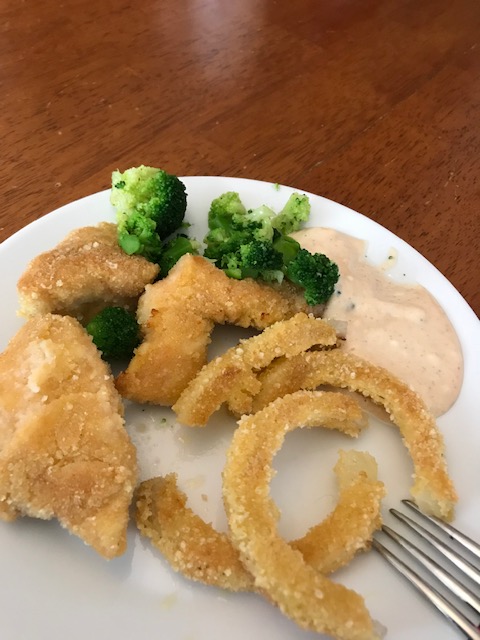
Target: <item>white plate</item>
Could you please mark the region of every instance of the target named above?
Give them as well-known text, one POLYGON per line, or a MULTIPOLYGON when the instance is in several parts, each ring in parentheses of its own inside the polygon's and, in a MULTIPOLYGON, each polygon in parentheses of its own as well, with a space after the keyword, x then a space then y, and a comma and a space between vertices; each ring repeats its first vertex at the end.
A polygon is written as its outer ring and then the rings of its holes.
MULTIPOLYGON (((250 594, 231 594, 192 583, 173 573, 157 552, 130 527, 127 554, 107 563, 55 523, 23 518, 13 523, 0 523, 1 638, 7 640, 83 640, 88 637, 115 640, 152 637, 173 640, 244 640, 320 638, 317 634, 302 631, 259 596, 250 594)), ((465 356, 465 375, 461 395, 452 409, 438 421, 446 439, 449 467, 460 496, 456 523, 473 537, 480 538, 480 475, 479 471, 480 427, 478 420, 478 381, 480 377, 480 325, 474 313, 450 283, 414 249, 371 220, 336 203, 311 194, 312 212, 310 226, 329 226, 368 240, 368 258, 382 264, 393 246, 399 257, 391 273, 395 279, 422 283, 446 310, 459 336, 465 356)), ((321 430, 292 432, 276 460, 277 474, 271 492, 283 510, 280 531, 287 536, 301 535, 306 527, 320 520, 334 504, 335 492, 332 470, 338 448, 356 447, 373 452, 378 461, 380 476, 388 488, 387 506, 394 506, 407 495, 412 468, 396 430, 377 422, 354 444, 341 436, 321 430)), ((129 431, 138 447, 143 477, 176 470, 195 510, 219 528, 226 527, 220 499, 220 472, 234 423, 222 414, 205 430, 193 430, 175 425, 170 411, 129 405, 126 414, 129 431)), ((387 626, 390 640, 454 639, 459 635, 374 552, 357 557, 350 567, 338 573, 339 580, 362 593, 373 616, 387 626)), ((66 205, 25 228, 0 245, 1 350, 22 322, 17 316, 16 282, 31 257, 54 246, 73 228, 115 218, 105 191, 66 205)), ((237 190, 248 207, 267 203, 279 210, 293 189, 247 180, 210 177, 184 178, 189 195, 187 219, 193 222, 192 235, 203 237, 210 200, 228 190, 237 190)), ((245 334, 230 327, 215 332, 216 350, 245 334)))

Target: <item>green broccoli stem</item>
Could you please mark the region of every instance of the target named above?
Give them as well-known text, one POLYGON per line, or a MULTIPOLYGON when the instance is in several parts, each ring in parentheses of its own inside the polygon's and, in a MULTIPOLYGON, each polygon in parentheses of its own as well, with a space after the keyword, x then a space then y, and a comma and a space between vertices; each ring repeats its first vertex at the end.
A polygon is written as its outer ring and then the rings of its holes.
POLYGON ((275 250, 282 254, 284 267, 288 266, 289 263, 295 258, 299 251, 301 247, 299 243, 295 240, 289 236, 283 235, 276 233, 277 238, 274 238, 273 246, 275 250))

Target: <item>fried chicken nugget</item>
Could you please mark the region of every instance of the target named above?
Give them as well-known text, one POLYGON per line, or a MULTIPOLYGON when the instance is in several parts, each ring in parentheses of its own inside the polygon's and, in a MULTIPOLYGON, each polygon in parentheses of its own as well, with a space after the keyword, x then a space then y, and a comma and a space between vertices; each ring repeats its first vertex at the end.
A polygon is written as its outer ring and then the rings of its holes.
POLYGON ((134 309, 138 299, 147 284, 152 282, 158 274, 159 267, 140 256, 129 256, 118 246, 116 225, 111 223, 102 223, 97 226, 85 227, 74 230, 52 250, 43 253, 32 260, 19 280, 17 286, 20 304, 20 314, 29 317, 49 313, 71 315, 86 324, 91 317, 107 306, 124 306, 134 309))
POLYGON ((245 567, 254 575, 256 588, 266 593, 279 608, 303 628, 330 635, 341 640, 371 640, 379 638, 379 633, 365 606, 361 596, 324 576, 307 563, 299 550, 293 548, 281 538, 277 530, 278 510, 269 494, 269 484, 274 474, 272 466, 273 458, 282 445, 286 434, 298 427, 320 425, 334 427, 352 421, 352 412, 362 413, 357 403, 339 393, 313 392, 315 406, 308 405, 308 411, 298 411, 298 396, 294 394, 276 400, 254 415, 245 416, 240 420, 227 453, 227 458, 223 473, 223 494, 231 538, 245 567))
POLYGON ((414 482, 411 493, 415 501, 424 512, 449 521, 453 518, 457 497, 453 483, 447 471, 444 442, 434 419, 417 393, 383 368, 374 365, 352 354, 346 353, 339 349, 304 353, 289 359, 279 359, 260 373, 261 391, 254 400, 253 410, 257 411, 279 396, 301 389, 313 389, 322 385, 330 385, 359 392, 385 408, 394 424, 398 427, 414 464, 414 482))
MULTIPOLYGON (((226 534, 217 531, 186 506, 187 496, 177 487, 176 474, 172 473, 164 477, 156 477, 141 483, 136 494, 136 522, 141 534, 149 538, 154 546, 166 557, 173 569, 190 579, 232 591, 255 591, 254 577, 244 568, 237 551, 226 534)), ((373 534, 381 525, 380 505, 384 492, 383 483, 377 481, 376 461, 367 453, 351 451, 341 453, 334 470, 339 486, 339 498, 334 510, 320 523, 314 526, 301 538, 289 544, 301 552, 306 562, 323 574, 327 574, 349 563, 356 553, 369 547, 373 534)))
POLYGON ((144 335, 144 341, 138 348, 128 367, 117 379, 117 388, 124 397, 139 402, 170 406, 174 404, 183 390, 206 362, 207 350, 214 324, 228 324, 263 329, 277 321, 288 318, 300 311, 320 312, 317 308, 308 307, 302 294, 294 287, 287 283, 277 288, 250 279, 240 280, 231 279, 204 257, 187 254, 180 259, 165 279, 148 286, 139 301, 138 310, 138 320, 144 335))
POLYGON ((109 370, 89 337, 77 321, 67 316, 46 315, 30 319, 12 339, 0 359, 0 518, 8 521, 22 515, 46 519, 57 518, 63 526, 83 540, 106 558, 117 556, 125 550, 128 511, 136 482, 136 452, 124 427, 122 403, 109 370))

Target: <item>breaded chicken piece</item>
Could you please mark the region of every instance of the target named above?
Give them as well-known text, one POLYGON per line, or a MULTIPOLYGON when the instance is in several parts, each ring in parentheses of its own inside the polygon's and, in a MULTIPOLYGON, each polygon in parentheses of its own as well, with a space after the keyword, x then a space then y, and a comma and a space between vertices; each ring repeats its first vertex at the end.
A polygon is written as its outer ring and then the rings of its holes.
POLYGON ((84 324, 94 315, 107 306, 124 306, 134 309, 138 300, 146 285, 154 280, 158 273, 159 267, 140 256, 129 256, 118 246, 116 225, 111 223, 102 223, 97 226, 79 228, 73 231, 53 249, 39 255, 32 260, 18 282, 17 287, 20 304, 20 314, 29 317, 49 313, 75 316, 84 324))
POLYGON ((122 403, 109 370, 86 332, 76 320, 66 316, 46 315, 30 319, 15 335, 0 358, 0 518, 8 521, 24 515, 45 519, 56 517, 65 528, 82 539, 107 559, 114 557, 125 551, 128 512, 137 476, 136 452, 124 427, 122 403))
POLYGON ((137 350, 126 371, 117 378, 117 388, 123 396, 134 401, 170 406, 176 401, 183 390, 205 364, 212 331, 215 324, 231 324, 243 327, 253 327, 261 330, 278 321, 289 318, 300 311, 319 312, 317 308, 308 307, 302 294, 294 286, 287 283, 277 288, 250 279, 240 280, 231 279, 204 257, 187 254, 180 259, 166 278, 148 286, 139 301, 137 317, 145 339, 137 350))

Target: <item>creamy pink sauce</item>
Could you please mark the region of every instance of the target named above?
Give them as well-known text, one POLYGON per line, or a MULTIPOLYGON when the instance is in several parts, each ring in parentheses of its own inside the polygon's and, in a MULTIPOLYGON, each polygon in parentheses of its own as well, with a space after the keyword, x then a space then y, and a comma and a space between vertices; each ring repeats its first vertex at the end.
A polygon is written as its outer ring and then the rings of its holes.
POLYGON ((365 260, 365 242, 361 240, 331 229, 321 228, 311 228, 300 231, 293 235, 300 244, 311 252, 323 253, 339 265, 340 278, 335 292, 327 305, 324 318, 347 321, 347 338, 342 348, 387 369, 405 382, 419 394, 435 416, 445 413, 455 401, 460 391, 463 378, 463 356, 458 338, 448 318, 440 306, 428 291, 419 285, 406 285, 395 282, 385 274, 385 266, 376 267, 365 260))

